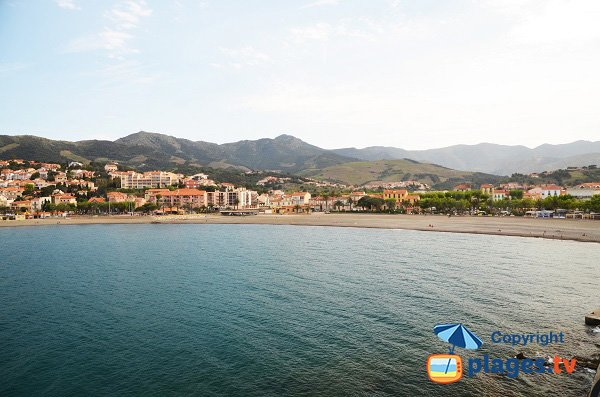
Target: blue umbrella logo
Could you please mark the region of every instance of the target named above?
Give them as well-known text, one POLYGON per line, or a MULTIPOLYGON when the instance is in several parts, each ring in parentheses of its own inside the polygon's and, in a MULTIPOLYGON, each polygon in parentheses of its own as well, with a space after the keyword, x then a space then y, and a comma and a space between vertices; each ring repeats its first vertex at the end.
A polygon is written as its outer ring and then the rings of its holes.
POLYGON ((449 354, 453 354, 456 346, 467 349, 478 349, 483 343, 481 339, 462 324, 437 324, 433 329, 435 334, 442 340, 451 344, 449 348, 449 354))

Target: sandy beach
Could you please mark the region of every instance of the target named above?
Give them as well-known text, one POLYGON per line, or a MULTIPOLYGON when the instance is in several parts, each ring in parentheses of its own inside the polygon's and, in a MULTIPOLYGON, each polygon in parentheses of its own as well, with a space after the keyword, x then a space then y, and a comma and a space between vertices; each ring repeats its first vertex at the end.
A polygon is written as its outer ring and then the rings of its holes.
POLYGON ((101 216, 97 217, 83 216, 60 219, 35 219, 19 221, 0 221, 0 227, 52 226, 95 224, 207 224, 259 224, 282 225, 350 227, 371 228, 402 229, 441 232, 483 234, 530 237, 591 242, 600 242, 600 222, 591 220, 541 219, 510 217, 459 217, 410 215, 360 214, 332 214, 314 213, 309 215, 261 215, 241 217, 237 216, 205 215, 167 216, 162 217, 148 216, 101 216))

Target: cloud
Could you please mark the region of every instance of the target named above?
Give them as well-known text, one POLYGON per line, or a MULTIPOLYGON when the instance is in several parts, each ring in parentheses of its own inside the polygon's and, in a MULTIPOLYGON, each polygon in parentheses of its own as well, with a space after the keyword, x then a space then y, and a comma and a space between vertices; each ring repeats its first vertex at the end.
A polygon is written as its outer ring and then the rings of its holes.
POLYGON ((137 28, 142 18, 150 16, 152 14, 153 10, 148 7, 145 1, 127 1, 120 3, 118 3, 109 10, 107 14, 107 17, 114 22, 117 28, 128 30, 137 28))
POLYGON ((539 6, 528 10, 521 8, 520 15, 513 14, 517 22, 513 29, 508 36, 517 41, 530 44, 574 44, 584 41, 600 40, 600 25, 598 21, 600 17, 600 2, 593 0, 572 1, 558 0, 544 2, 539 6))
POLYGON ((84 52, 102 50, 107 52, 109 58, 118 59, 124 59, 125 55, 139 52, 139 50, 131 47, 131 42, 135 37, 134 32, 139 26, 143 18, 150 16, 153 13, 144 0, 135 1, 131 0, 117 2, 113 7, 106 12, 104 16, 111 22, 109 26, 105 27, 103 31, 72 40, 66 47, 66 52, 84 52))
POLYGON ((83 37, 73 40, 67 47, 67 52, 82 52, 98 50, 106 50, 111 52, 111 54, 133 52, 137 51, 128 47, 128 43, 134 36, 126 32, 107 29, 106 30, 93 35, 83 37))
POLYGON ((299 8, 303 9, 332 5, 338 5, 340 1, 341 0, 318 0, 311 3, 309 3, 299 8))
POLYGON ((299 27, 290 29, 290 32, 294 41, 302 43, 308 41, 325 41, 329 39, 334 32, 334 28, 329 23, 325 23, 321 22, 313 25, 303 27, 299 27))
POLYGON ((394 36, 397 38, 401 35, 404 36, 410 35, 413 39, 416 33, 423 34, 422 24, 411 21, 394 21, 380 20, 363 17, 358 17, 354 18, 344 18, 332 23, 321 22, 311 25, 288 29, 293 42, 299 43, 303 43, 312 41, 319 42, 327 41, 334 38, 345 38, 374 40, 394 36))
POLYGON ((59 7, 70 10, 80 10, 81 8, 80 6, 76 4, 74 0, 55 0, 56 3, 59 7))
MULTIPOLYGON (((268 63, 272 61, 268 55, 257 50, 251 46, 239 48, 229 48, 221 47, 219 51, 229 59, 229 65, 237 69, 239 69, 245 66, 256 66, 268 63)), ((214 63, 210 65, 217 68, 222 68, 222 64, 218 63, 214 63)))
POLYGON ((16 72, 27 68, 31 65, 27 63, 17 62, 12 62, 10 63, 0 63, 0 74, 7 74, 12 72, 16 72))

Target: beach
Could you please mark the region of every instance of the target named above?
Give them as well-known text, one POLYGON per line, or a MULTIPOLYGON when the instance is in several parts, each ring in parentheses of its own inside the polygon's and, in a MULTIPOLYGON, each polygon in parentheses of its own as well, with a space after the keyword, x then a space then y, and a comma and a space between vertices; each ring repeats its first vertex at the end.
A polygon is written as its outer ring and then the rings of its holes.
POLYGON ((278 225, 319 226, 396 229, 442 232, 518 236, 600 243, 600 221, 589 220, 549 219, 510 217, 471 217, 465 216, 451 217, 436 215, 351 214, 345 213, 335 214, 313 213, 309 215, 281 215, 227 216, 212 214, 169 216, 77 216, 65 218, 32 219, 17 221, 0 221, 0 227, 48 226, 53 225, 118 224, 147 224, 151 223, 162 224, 255 224, 278 225))

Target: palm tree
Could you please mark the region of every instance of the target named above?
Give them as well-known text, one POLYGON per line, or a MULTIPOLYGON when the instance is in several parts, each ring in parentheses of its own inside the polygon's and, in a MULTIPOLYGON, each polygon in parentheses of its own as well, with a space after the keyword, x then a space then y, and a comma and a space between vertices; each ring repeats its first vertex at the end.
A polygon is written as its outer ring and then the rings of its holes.
POLYGON ((347 202, 350 208, 350 211, 352 211, 353 207, 352 209, 353 202, 352 197, 348 197, 347 202))
POLYGON ((295 209, 296 213, 300 213, 299 212, 301 208, 302 207, 298 204, 297 203, 294 207, 294 211, 295 209))
MULTIPOLYGON (((322 196, 325 202, 325 210, 328 210, 328 203, 329 195, 328 193, 324 193, 323 195, 322 193, 322 196)), ((322 208, 321 209, 322 211, 322 208)))
POLYGON ((336 208, 339 212, 339 208, 342 207, 343 207, 343 202, 339 200, 336 200, 334 204, 334 208, 336 208))
POLYGON ((162 197, 162 195, 161 194, 157 194, 156 197, 157 204, 161 204, 162 206, 162 213, 164 216, 164 202, 160 203, 162 202, 160 201, 162 197))

